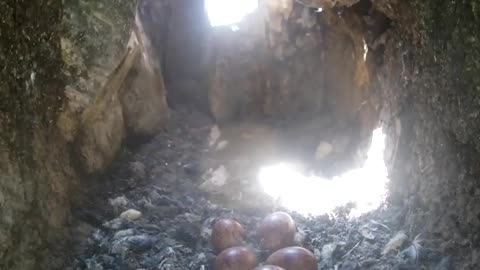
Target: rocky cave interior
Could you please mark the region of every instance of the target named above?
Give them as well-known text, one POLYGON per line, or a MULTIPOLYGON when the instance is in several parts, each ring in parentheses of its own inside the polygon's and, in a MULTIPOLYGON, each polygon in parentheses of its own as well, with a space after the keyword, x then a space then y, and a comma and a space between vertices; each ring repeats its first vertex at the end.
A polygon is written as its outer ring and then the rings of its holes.
MULTIPOLYGON (((292 245, 303 246, 315 256, 316 269, 480 269, 480 1, 474 0, 281 0, 235 1, 195 0, 81 1, 18 0, 0 2, 0 95, 0 270, 50 269, 212 269, 217 255, 210 240, 214 222, 220 218, 236 219, 246 230, 245 243, 254 251, 261 265, 272 252, 259 246, 258 228, 267 214, 280 211, 290 213, 297 226, 292 245)), ((241 263, 221 269, 248 269, 241 263)))

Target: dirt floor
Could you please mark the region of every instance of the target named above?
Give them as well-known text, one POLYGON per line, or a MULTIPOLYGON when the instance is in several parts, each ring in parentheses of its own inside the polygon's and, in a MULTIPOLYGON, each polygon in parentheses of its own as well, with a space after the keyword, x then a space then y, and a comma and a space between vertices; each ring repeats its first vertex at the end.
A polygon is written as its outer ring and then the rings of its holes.
MULTIPOLYGON (((256 239, 256 229, 262 218, 273 210, 289 211, 267 204, 257 203, 255 207, 236 207, 231 203, 224 203, 211 193, 200 188, 204 180, 209 152, 209 139, 213 125, 210 120, 197 112, 182 108, 173 111, 172 123, 168 130, 146 143, 135 147, 126 147, 122 156, 105 176, 100 186, 95 187, 88 204, 73 210, 78 221, 75 227, 73 249, 68 269, 88 269, 92 270, 111 269, 212 269, 212 263, 215 257, 210 241, 212 221, 220 217, 230 217, 239 221, 247 231, 247 245, 253 247, 261 263, 267 258, 268 252, 260 249, 256 239)), ((425 239, 420 235, 411 235, 397 226, 404 213, 401 209, 380 209, 355 219, 348 218, 349 209, 347 205, 330 215, 306 217, 290 212, 297 225, 296 242, 313 252, 317 259, 319 270, 334 269, 431 269, 438 270, 455 269, 454 260, 436 250, 436 243, 431 239, 425 239)), ((230 190, 232 194, 240 191, 230 190)))

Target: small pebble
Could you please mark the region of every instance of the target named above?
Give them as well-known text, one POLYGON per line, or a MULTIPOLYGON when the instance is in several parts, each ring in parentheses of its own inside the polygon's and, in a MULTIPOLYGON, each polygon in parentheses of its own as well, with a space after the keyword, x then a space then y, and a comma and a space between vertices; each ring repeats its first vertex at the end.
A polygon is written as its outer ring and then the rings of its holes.
POLYGON ((216 151, 220 151, 226 148, 228 144, 228 141, 224 141, 226 140, 219 142, 216 147, 216 151))
POLYGON ((119 197, 112 199, 109 200, 111 206, 113 207, 117 207, 126 206, 128 203, 128 201, 125 196, 119 196, 119 197))
POLYGON ((137 220, 141 217, 142 213, 140 211, 133 209, 129 209, 120 214, 120 218, 125 220, 132 221, 137 220))

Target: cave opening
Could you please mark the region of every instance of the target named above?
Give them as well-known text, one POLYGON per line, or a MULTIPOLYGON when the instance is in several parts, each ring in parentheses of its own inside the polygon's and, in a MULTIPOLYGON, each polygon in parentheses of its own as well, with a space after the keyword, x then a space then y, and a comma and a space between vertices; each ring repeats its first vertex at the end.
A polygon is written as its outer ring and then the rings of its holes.
POLYGON ((380 127, 372 133, 372 140, 365 163, 359 168, 347 171, 330 179, 311 175, 305 175, 294 165, 285 162, 267 166, 261 167, 258 177, 264 192, 271 196, 289 210, 298 212, 304 215, 312 215, 333 214, 335 209, 351 204, 350 216, 359 216, 375 210, 384 205, 387 192, 388 177, 384 159, 385 141, 385 135, 380 127))
POLYGON ((205 0, 205 7, 210 23, 211 27, 226 26, 231 26, 232 31, 238 31, 238 26, 234 24, 239 22, 247 15, 255 11, 258 7, 258 1, 251 0, 243 1, 238 1, 230 0, 226 1, 212 0, 205 0))
POLYGON ((0 3, 0 57, 6 66, 0 70, 0 269, 19 270, 40 269, 99 270, 108 269, 293 270, 480 269, 480 188, 479 85, 480 11, 474 1, 396 0, 194 0, 78 1, 18 0, 13 3, 0 3))

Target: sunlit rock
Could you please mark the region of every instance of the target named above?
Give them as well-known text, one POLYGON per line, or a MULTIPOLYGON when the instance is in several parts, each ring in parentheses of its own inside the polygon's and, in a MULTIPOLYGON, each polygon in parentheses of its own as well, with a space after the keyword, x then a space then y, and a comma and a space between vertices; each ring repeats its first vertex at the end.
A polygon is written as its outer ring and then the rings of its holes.
POLYGON ((155 55, 148 54, 149 50, 145 47, 149 43, 146 36, 142 35, 139 39, 143 38, 141 45, 143 45, 141 57, 138 57, 123 85, 119 95, 122 106, 123 115, 128 133, 134 136, 151 136, 163 129, 169 117, 169 112, 166 100, 166 92, 162 74, 155 67, 155 55))
POLYGON ((123 60, 105 85, 102 91, 97 97, 94 103, 85 110, 81 117, 81 126, 75 142, 83 170, 87 173, 94 173, 99 172, 107 167, 113 160, 116 156, 126 135, 125 125, 121 103, 118 97, 118 92, 123 82, 139 53, 138 45, 135 49, 126 54, 123 60))

